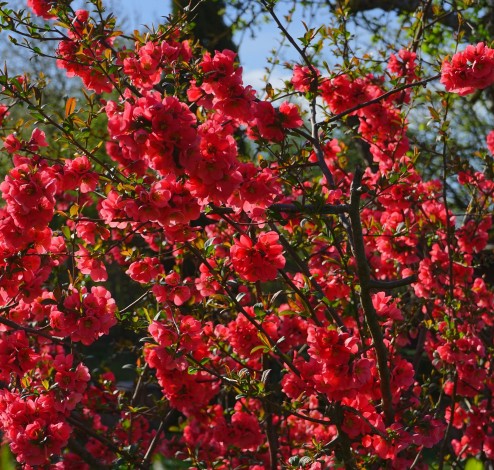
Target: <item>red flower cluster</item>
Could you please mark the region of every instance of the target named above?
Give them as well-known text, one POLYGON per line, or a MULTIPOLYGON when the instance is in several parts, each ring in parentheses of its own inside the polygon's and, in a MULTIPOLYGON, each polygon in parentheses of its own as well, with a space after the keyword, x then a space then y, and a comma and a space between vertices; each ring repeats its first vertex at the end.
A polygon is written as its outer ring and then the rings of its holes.
MULTIPOLYGON (((293 75, 291 81, 295 90, 301 92, 306 93, 310 91, 314 80, 313 73, 308 66, 295 65, 293 69, 293 75)), ((320 71, 314 68, 315 72, 318 78, 320 75, 320 71)), ((313 89, 317 89, 316 85, 313 89)))
MULTIPOLYGON (((385 172, 390 170, 395 162, 404 156, 408 148, 408 140, 406 136, 406 123, 395 103, 406 101, 408 96, 405 91, 405 95, 401 94, 392 95, 387 99, 374 104, 365 106, 351 113, 351 115, 358 116, 360 124, 358 130, 361 139, 369 144, 371 153, 375 161, 379 163, 381 171, 385 172)), ((321 97, 327 102, 331 111, 335 113, 340 113, 377 98, 385 93, 382 87, 383 81, 380 77, 369 76, 353 79, 346 75, 341 75, 329 80, 324 80, 320 86, 321 97)), ((392 70, 398 70, 398 65, 391 62, 392 70)))
POLYGON ((110 50, 108 46, 112 43, 112 39, 108 37, 103 40, 90 37, 93 34, 98 34, 95 30, 93 22, 89 19, 89 12, 86 10, 76 10, 73 22, 73 27, 68 32, 69 39, 65 39, 60 42, 57 51, 57 66, 66 70, 68 77, 79 76, 87 88, 98 93, 111 92, 113 89, 112 81, 113 77, 105 71, 103 66, 98 67, 94 65, 106 60, 105 52, 110 50))
POLYGON ((410 83, 414 81, 418 78, 416 72, 416 65, 415 61, 417 57, 416 53, 405 49, 401 49, 397 54, 399 55, 391 54, 390 59, 388 63, 388 70, 394 74, 399 77, 405 77, 407 82, 410 83))
POLYGON ((63 303, 63 307, 53 306, 50 313, 50 323, 55 332, 59 335, 71 337, 72 341, 79 341, 85 345, 89 345, 103 335, 108 334, 110 328, 116 324, 115 311, 116 313, 116 306, 115 302, 112 298, 110 292, 101 286, 94 286, 89 293, 84 287, 79 291, 73 289, 72 293, 66 297, 63 303))
POLYGON ((81 364, 74 366, 72 355, 56 354, 55 357, 45 351, 42 356, 30 357, 35 363, 33 368, 37 373, 29 378, 28 374, 24 375, 25 382, 36 386, 38 392, 29 397, 5 390, 0 390, 0 423, 7 437, 11 443, 12 450, 17 454, 17 460, 24 464, 36 466, 45 464, 51 456, 60 454, 62 449, 67 443, 72 431, 71 427, 66 421, 66 417, 82 399, 85 390, 90 377, 87 368, 81 364))
POLYGON ((149 90, 155 85, 159 83, 163 74, 172 73, 176 62, 181 61, 187 62, 191 60, 192 54, 188 41, 184 41, 180 42, 172 40, 164 41, 160 45, 153 42, 148 42, 142 46, 136 43, 136 53, 130 51, 130 56, 125 58, 123 62, 124 68, 124 72, 132 81, 134 85, 140 89, 149 90))
POLYGON ((447 91, 457 93, 462 96, 472 93, 476 90, 486 88, 494 83, 494 49, 487 47, 483 42, 476 45, 468 45, 464 51, 456 54, 449 60, 445 60, 442 65, 441 74, 441 83, 444 84, 447 91))
POLYGON ((59 413, 54 413, 54 401, 46 395, 35 399, 26 399, 17 394, 2 390, 0 394, 0 422, 6 433, 6 437, 11 443, 11 449, 17 456, 17 460, 26 464, 35 466, 44 464, 51 455, 60 453, 62 449, 67 443, 72 430, 59 413))
POLYGON ((252 107, 255 97, 254 91, 251 86, 244 87, 242 77, 242 68, 235 66, 236 53, 228 50, 221 52, 217 51, 212 57, 209 53, 205 54, 200 66, 204 74, 202 83, 199 87, 196 81, 193 80, 187 92, 189 100, 203 106, 207 109, 214 109, 223 115, 240 123, 248 123, 252 117, 252 107))
POLYGON ((183 355, 188 354, 200 358, 205 353, 205 344, 202 337, 202 324, 191 316, 182 316, 178 330, 159 322, 152 322, 149 328, 149 332, 157 344, 147 346, 145 350, 145 358, 149 366, 156 369, 158 381, 171 405, 187 415, 196 412, 206 405, 218 392, 219 384, 208 374, 202 371, 191 375, 188 370, 188 362, 183 355))

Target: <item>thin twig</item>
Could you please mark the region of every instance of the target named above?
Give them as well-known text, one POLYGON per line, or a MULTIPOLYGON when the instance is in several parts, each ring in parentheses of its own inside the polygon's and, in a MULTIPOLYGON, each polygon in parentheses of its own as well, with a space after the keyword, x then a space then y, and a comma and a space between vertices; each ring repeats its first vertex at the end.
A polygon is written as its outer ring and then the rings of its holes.
MULTIPOLYGON (((276 232, 279 236, 279 239, 285 249, 290 255, 297 264, 303 273, 307 278, 316 291, 323 297, 325 297, 324 291, 312 274, 307 266, 301 259, 298 254, 293 248, 287 240, 283 236, 279 231, 274 223, 270 222, 269 224, 270 228, 276 232)), ((325 304, 326 310, 339 328, 343 331, 346 331, 346 327, 338 313, 332 308, 329 305, 325 304)))
POLYGON ((415 87, 424 85, 439 78, 440 78, 441 74, 438 74, 431 77, 421 80, 403 85, 395 88, 373 99, 360 104, 339 113, 333 116, 324 122, 328 124, 334 122, 341 119, 343 117, 368 106, 375 104, 395 94, 407 89, 415 87))

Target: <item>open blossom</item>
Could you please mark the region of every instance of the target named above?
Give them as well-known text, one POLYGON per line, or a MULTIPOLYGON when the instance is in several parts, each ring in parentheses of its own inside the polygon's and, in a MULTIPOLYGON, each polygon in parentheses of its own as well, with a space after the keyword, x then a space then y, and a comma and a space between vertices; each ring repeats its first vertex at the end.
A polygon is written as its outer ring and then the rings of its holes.
POLYGON ((245 280, 253 282, 275 280, 278 269, 282 269, 285 265, 285 259, 282 253, 283 249, 281 244, 279 244, 279 235, 273 231, 262 233, 255 244, 249 237, 242 235, 240 237, 230 249, 230 254, 235 271, 245 280))
POLYGON ((63 177, 61 176, 62 183, 65 190, 79 189, 83 193, 87 193, 93 191, 96 187, 98 183, 98 174, 92 171, 91 170, 91 163, 86 155, 72 159, 65 160, 63 177))
POLYGON ((487 145, 487 147, 491 155, 494 155, 494 130, 488 134, 486 139, 487 145))
POLYGON ((10 134, 4 138, 4 149, 11 154, 17 151, 22 148, 22 143, 17 137, 15 134, 10 134))
POLYGON ((8 107, 4 105, 0 105, 0 127, 3 123, 4 118, 10 113, 8 112, 9 108, 8 107))
POLYGON ((27 371, 33 368, 39 358, 39 354, 30 347, 29 340, 25 332, 21 331, 14 331, 9 334, 3 332, 0 341, 0 376, 1 380, 8 382, 12 373, 22 376, 27 371))
POLYGON ((443 62, 441 73, 441 83, 444 84, 447 91, 457 93, 462 96, 472 93, 476 90, 486 88, 494 83, 494 50, 486 47, 484 43, 478 43, 476 46, 470 45, 462 52, 455 54, 450 61, 447 60, 443 62))
POLYGON ((182 305, 190 299, 191 295, 191 291, 187 285, 182 285, 179 275, 175 271, 165 276, 164 280, 164 284, 158 284, 154 285, 152 291, 158 302, 162 303, 171 302, 178 306, 182 305))
POLYGON ((391 54, 388 64, 388 70, 399 77, 407 77, 407 82, 411 82, 417 78, 416 71, 415 72, 416 66, 415 61, 417 56, 416 53, 405 49, 399 50, 397 55, 391 54))
POLYGON ((161 264, 159 258, 153 257, 154 258, 146 257, 132 263, 126 273, 134 280, 141 283, 148 283, 156 279, 156 277, 164 272, 163 266, 161 264))
POLYGON ((314 77, 313 73, 309 67, 305 66, 295 65, 293 69, 293 75, 291 81, 293 85, 295 90, 305 93, 310 91, 312 84, 315 79, 320 76, 320 71, 314 68, 312 69, 316 72, 316 77, 314 77))
POLYGON ((90 275, 93 281, 98 282, 102 281, 106 281, 108 278, 107 272, 105 266, 102 261, 93 257, 89 251, 83 246, 79 244, 79 250, 75 254, 74 258, 77 266, 81 273, 86 275, 90 275))
POLYGON ((70 336, 72 341, 79 341, 86 346, 91 344, 100 337, 109 333, 109 329, 117 323, 115 313, 117 309, 116 302, 111 296, 110 292, 101 286, 92 286, 90 293, 84 286, 79 293, 75 288, 72 293, 64 299, 63 309, 53 308, 50 314, 50 323, 52 327, 59 335, 66 336, 70 336))
POLYGON ((401 311, 398 308, 395 302, 392 302, 392 296, 386 296, 384 292, 379 292, 372 295, 372 301, 378 315, 385 318, 393 320, 403 320, 403 316, 401 311))
MULTIPOLYGON (((300 115, 298 107, 295 104, 287 102, 282 103, 278 109, 275 109, 271 103, 267 101, 259 101, 255 106, 254 114, 256 119, 250 124, 256 126, 259 134, 263 138, 274 142, 278 142, 282 141, 286 134, 286 129, 293 129, 303 125, 303 121, 300 115)), ((249 131, 249 136, 256 141, 257 138, 255 132, 249 131)))
POLYGON ((27 0, 27 4, 33 11, 36 15, 40 16, 45 19, 53 19, 57 17, 49 13, 51 9, 56 6, 56 1, 52 0, 27 0))

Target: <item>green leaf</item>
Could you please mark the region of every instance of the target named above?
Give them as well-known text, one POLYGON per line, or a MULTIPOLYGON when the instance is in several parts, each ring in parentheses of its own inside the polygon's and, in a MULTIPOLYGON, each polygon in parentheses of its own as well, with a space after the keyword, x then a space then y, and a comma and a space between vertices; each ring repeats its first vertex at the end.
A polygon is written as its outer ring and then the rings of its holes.
POLYGON ((269 352, 270 348, 264 345, 259 345, 255 347, 249 352, 252 354, 255 352, 259 350, 261 350, 265 353, 269 352))
POLYGON ((70 216, 73 217, 77 216, 79 212, 79 206, 78 204, 74 204, 70 207, 69 212, 70 216))
POLYGON ((67 226, 63 226, 61 230, 66 239, 69 240, 71 239, 71 231, 69 227, 67 226))
POLYGON ((4 470, 15 470, 16 466, 14 462, 14 460, 10 451, 8 445, 2 445, 0 452, 0 468, 4 470))
POLYGON ((162 460, 154 463, 153 467, 160 468, 164 470, 186 469, 190 468, 190 462, 176 459, 164 459, 162 460), (158 463, 160 467, 157 466, 158 463))
POLYGON ((469 458, 466 463, 464 469, 467 470, 484 470, 484 466, 482 462, 481 461, 474 458, 469 458))
POLYGON ((206 242, 204 244, 204 248, 208 248, 208 247, 213 245, 216 238, 217 237, 213 237, 206 240, 206 242))
POLYGON ((263 307, 256 304, 255 308, 254 306, 254 311, 257 319, 262 319, 265 317, 267 313, 263 307))

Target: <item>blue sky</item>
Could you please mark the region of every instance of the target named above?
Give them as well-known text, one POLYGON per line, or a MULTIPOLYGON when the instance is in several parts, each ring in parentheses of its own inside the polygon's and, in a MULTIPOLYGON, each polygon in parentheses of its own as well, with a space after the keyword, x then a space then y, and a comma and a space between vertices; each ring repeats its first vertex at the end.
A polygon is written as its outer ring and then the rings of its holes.
MULTIPOLYGON (((239 52, 244 72, 244 82, 250 84, 259 89, 264 86, 261 79, 265 72, 266 60, 272 49, 277 47, 281 36, 274 23, 262 24, 257 30, 256 38, 252 39, 246 34, 241 43, 239 52)), ((108 9, 114 12, 117 18, 121 18, 130 31, 137 29, 143 30, 143 24, 157 23, 172 12, 170 6, 172 0, 106 0, 105 4, 108 5, 108 9)), ((294 37, 302 36, 304 31, 301 21, 303 19, 310 24, 310 19, 302 17, 302 10, 300 7, 293 16, 293 22, 287 27, 294 37)), ((275 70, 269 81, 274 85, 280 80, 289 78, 291 74, 280 65, 275 70)), ((287 60, 297 60, 297 56, 293 52, 291 47, 285 47, 281 56, 282 61, 287 60)), ((286 7, 280 6, 277 10, 277 14, 281 19, 287 13, 286 7)), ((319 23, 324 19, 320 15, 316 18, 319 23)), ((241 37, 235 37, 236 43, 240 42, 241 37)))

